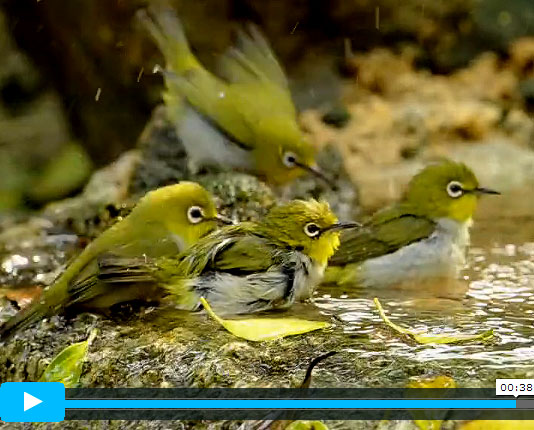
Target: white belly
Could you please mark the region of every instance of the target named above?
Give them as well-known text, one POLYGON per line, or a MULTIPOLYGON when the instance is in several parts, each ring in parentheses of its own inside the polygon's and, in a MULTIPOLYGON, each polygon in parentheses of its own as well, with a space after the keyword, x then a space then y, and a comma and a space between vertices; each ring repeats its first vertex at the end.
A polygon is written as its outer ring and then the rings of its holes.
POLYGON ((195 169, 204 166, 217 166, 226 169, 249 169, 252 165, 252 159, 250 151, 244 150, 230 141, 196 112, 189 107, 185 107, 184 115, 181 120, 177 125, 177 132, 195 169))
POLYGON ((425 278, 450 277, 457 277, 465 263, 466 251, 469 244, 469 228, 471 224, 471 220, 461 223, 448 219, 438 219, 437 227, 433 234, 428 238, 404 247, 393 253, 369 260, 361 265, 359 277, 361 286, 385 286, 425 278))

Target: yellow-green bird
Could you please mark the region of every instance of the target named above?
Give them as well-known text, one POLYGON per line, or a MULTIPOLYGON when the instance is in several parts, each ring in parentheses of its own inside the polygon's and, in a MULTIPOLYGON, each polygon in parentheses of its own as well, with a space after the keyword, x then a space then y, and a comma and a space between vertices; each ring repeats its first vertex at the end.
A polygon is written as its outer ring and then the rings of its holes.
POLYGON ((470 238, 469 231, 479 196, 486 194, 499 194, 498 192, 487 188, 480 187, 476 176, 465 164, 451 161, 447 161, 427 166, 411 180, 404 198, 398 203, 375 214, 357 231, 350 231, 342 235, 340 247, 330 261, 325 277, 325 283, 351 284, 369 287, 376 287, 402 283, 406 281, 445 277, 456 277, 465 263, 466 253, 470 238))
POLYGON ((251 27, 250 34, 240 33, 237 48, 231 48, 220 60, 221 79, 205 69, 191 52, 180 22, 173 10, 165 7, 151 7, 147 10, 140 10, 138 14, 166 59, 166 69, 163 73, 166 85, 164 97, 170 119, 175 123, 177 132, 185 147, 192 165, 196 168, 212 165, 228 169, 242 170, 256 174, 274 184, 284 184, 308 171, 328 181, 315 167, 315 150, 303 134, 297 123, 297 113, 290 94, 285 74, 266 41, 255 27, 251 27))
POLYGON ((99 276, 108 282, 120 284, 130 282, 146 285, 152 283, 165 290, 170 299, 180 309, 195 310, 200 307, 200 298, 204 297, 218 314, 245 314, 277 308, 287 308, 296 301, 310 297, 315 287, 321 282, 327 262, 339 244, 339 234, 342 229, 357 227, 357 223, 339 223, 327 204, 313 200, 307 201, 296 200, 286 204, 275 207, 259 222, 247 222, 234 226, 224 227, 203 238, 179 256, 155 259, 151 261, 116 259, 108 260, 101 265, 99 276))
POLYGON ((31 305, 6 322, 0 329, 0 339, 8 338, 17 331, 46 316, 56 314, 66 307, 77 304, 89 304, 94 307, 107 307, 119 302, 139 298, 146 293, 140 290, 116 287, 111 289, 104 283, 95 281, 94 275, 98 270, 98 259, 108 254, 123 257, 138 257, 147 258, 178 254, 215 229, 218 223, 227 221, 217 213, 212 197, 204 188, 194 182, 181 182, 181 183, 160 188, 146 194, 138 203, 129 215, 112 226, 86 247, 51 286, 44 289, 41 299, 31 305))

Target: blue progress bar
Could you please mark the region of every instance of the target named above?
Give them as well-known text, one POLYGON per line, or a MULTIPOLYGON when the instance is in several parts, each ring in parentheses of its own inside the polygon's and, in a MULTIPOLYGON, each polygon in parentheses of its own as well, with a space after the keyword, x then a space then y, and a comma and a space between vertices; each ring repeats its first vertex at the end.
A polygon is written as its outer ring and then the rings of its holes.
POLYGON ((516 409, 516 399, 441 399, 381 399, 373 400, 351 399, 226 399, 195 399, 173 400, 156 399, 138 400, 119 400, 111 399, 101 400, 89 399, 83 400, 67 399, 65 405, 66 409, 197 409, 307 409, 516 409))

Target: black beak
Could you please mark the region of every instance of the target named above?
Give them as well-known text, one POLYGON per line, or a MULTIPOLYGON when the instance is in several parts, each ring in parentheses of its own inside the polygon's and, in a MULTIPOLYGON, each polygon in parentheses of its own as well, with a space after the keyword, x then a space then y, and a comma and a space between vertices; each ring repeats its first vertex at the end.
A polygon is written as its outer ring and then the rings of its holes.
POLYGON ((206 221, 214 221, 221 225, 233 225, 235 224, 231 219, 219 214, 212 218, 206 218, 206 221))
POLYGON ((501 193, 495 190, 494 190, 487 188, 481 187, 479 187, 475 189, 475 192, 478 194, 486 194, 497 195, 501 195, 501 193))
POLYGON ((297 166, 319 178, 323 181, 333 190, 337 190, 337 187, 335 183, 324 175, 323 173, 316 168, 296 161, 293 163, 297 166))
POLYGON ((357 228, 361 228, 362 224, 355 222, 340 222, 342 223, 337 223, 323 229, 323 233, 325 231, 336 231, 346 229, 357 228))

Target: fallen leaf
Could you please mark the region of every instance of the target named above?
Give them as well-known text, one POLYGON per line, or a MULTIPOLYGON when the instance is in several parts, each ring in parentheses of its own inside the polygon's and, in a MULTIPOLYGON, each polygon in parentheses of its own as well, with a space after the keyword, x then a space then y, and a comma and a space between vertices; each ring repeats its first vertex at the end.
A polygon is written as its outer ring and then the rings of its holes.
POLYGON ((252 341, 266 341, 279 339, 287 336, 301 334, 329 327, 329 322, 313 321, 292 318, 281 318, 277 319, 263 318, 255 318, 239 320, 225 320, 216 315, 204 298, 200 300, 208 314, 216 321, 221 324, 224 328, 234 335, 241 338, 252 341))
POLYGON ((444 375, 439 375, 434 377, 419 377, 415 378, 409 382, 406 386, 408 388, 412 388, 416 389, 427 388, 434 389, 438 388, 442 389, 444 388, 448 389, 449 388, 453 389, 457 387, 456 381, 452 378, 448 376, 444 375))
POLYGON ((96 330, 93 330, 89 336, 88 340, 70 345, 61 351, 52 361, 47 367, 38 382, 60 382, 64 384, 67 389, 73 387, 78 384, 82 371, 84 362, 86 358, 89 345, 96 335, 96 330))
POLYGON ((288 425, 285 429, 286 430, 328 430, 328 428, 323 422, 319 421, 309 421, 297 420, 299 421, 294 421, 288 425))
POLYGON ((419 429, 422 430, 441 430, 441 428, 443 420, 414 420, 414 422, 419 429))
MULTIPOLYGON (((457 386, 454 379, 445 375, 439 375, 435 377, 419 377, 411 381, 407 384, 407 388, 420 389, 430 389, 429 392, 428 397, 433 398, 436 396, 436 389, 441 389, 442 395, 444 398, 451 394, 451 390, 454 390, 457 386)), ((444 416, 445 412, 438 410, 420 410, 411 413, 417 418, 413 421, 420 430, 441 430, 443 421, 443 419, 436 419, 444 416)))
POLYGON ((405 334, 413 338, 417 342, 421 344, 443 344, 456 343, 477 340, 486 340, 493 337, 493 331, 491 329, 479 334, 437 334, 419 333, 412 330, 404 328, 394 323, 386 316, 378 298, 374 298, 374 302, 381 317, 388 326, 399 333, 405 334))

